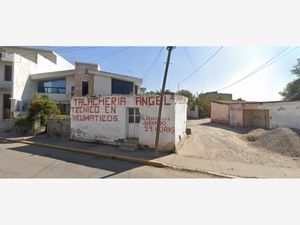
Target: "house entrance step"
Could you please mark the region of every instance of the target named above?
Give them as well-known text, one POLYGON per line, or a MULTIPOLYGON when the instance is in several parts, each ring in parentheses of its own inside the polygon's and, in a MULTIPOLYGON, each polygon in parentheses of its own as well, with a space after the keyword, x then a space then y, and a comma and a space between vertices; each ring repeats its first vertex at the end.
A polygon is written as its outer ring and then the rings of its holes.
POLYGON ((119 148, 120 150, 129 151, 136 151, 138 148, 138 139, 126 139, 121 145, 119 148))

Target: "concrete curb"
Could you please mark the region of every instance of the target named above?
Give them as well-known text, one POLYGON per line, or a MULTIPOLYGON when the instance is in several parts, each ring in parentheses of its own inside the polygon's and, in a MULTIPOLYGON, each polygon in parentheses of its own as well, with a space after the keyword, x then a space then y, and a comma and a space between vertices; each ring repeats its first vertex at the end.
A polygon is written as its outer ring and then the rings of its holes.
POLYGON ((56 149, 66 151, 92 155, 107 158, 125 161, 156 167, 161 168, 168 168, 181 171, 191 172, 195 172, 214 176, 222 178, 228 178, 232 179, 243 178, 253 178, 255 177, 251 177, 235 176, 226 174, 218 173, 211 171, 191 168, 174 165, 166 163, 156 160, 148 160, 140 158, 124 156, 108 153, 101 152, 90 150, 83 150, 78 148, 68 147, 56 145, 46 144, 35 142, 20 139, 16 139, 6 138, 0 137, 0 140, 5 140, 5 141, 21 143, 31 145, 56 149))

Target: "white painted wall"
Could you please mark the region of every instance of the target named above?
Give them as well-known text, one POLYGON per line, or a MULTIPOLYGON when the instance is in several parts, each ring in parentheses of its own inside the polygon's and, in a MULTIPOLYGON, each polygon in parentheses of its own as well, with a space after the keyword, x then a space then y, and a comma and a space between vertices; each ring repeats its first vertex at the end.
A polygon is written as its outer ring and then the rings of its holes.
POLYGON ((194 110, 187 109, 187 117, 193 119, 199 119, 199 110, 198 105, 196 105, 194 110))
POLYGON ((13 64, 13 69, 14 73, 13 78, 13 89, 12 98, 20 100, 30 100, 32 96, 36 90, 36 82, 30 80, 29 78, 30 74, 56 71, 74 69, 74 66, 68 62, 60 56, 54 53, 57 57, 57 61, 53 62, 47 59, 43 56, 39 54, 34 54, 34 52, 25 50, 14 50, 14 55, 15 61, 13 64))
MULTIPOLYGON (((175 149, 175 104, 174 100, 170 100, 170 95, 168 95, 168 100, 166 101, 171 103, 171 105, 163 105, 162 111, 161 122, 161 127, 159 140, 159 144, 158 148, 162 150, 171 150, 175 149)), ((147 106, 141 107, 141 121, 139 125, 139 144, 148 146, 151 148, 155 148, 156 126, 159 106, 155 105, 153 106, 147 106)), ((151 96, 154 97, 156 96, 151 96)))
MULTIPOLYGON (((139 144, 148 146, 152 148, 154 147, 157 116, 158 114, 158 102, 156 100, 159 96, 105 96, 101 97, 76 97, 71 99, 71 138, 75 140, 95 142, 101 142, 113 144, 118 144, 118 140, 127 138, 127 124, 128 120, 127 113, 127 108, 132 107, 140 107, 141 119, 139 126, 139 144), (86 101, 90 101, 87 106, 94 110, 98 107, 99 111, 89 113, 81 111, 82 104, 75 104, 82 100, 86 101), (99 121, 99 116, 102 116, 107 119, 115 117, 117 119, 109 122, 99 121), (99 102, 99 99, 108 99, 105 106, 102 101, 99 105, 93 104, 91 99, 95 99, 95 102, 99 102), (119 104, 113 104, 111 100, 124 98, 125 100, 119 104), (148 100, 148 104, 146 105, 140 101, 142 98, 148 100), (116 109, 115 113, 110 111, 112 106, 116 109), (84 119, 90 115, 90 120, 84 119)), ((174 97, 167 95, 165 99, 166 104, 163 106, 161 130, 160 136, 159 149, 164 150, 174 150, 181 135, 183 141, 186 125, 186 102, 176 103, 174 97), (178 110, 177 115, 177 121, 175 118, 176 113, 175 112, 176 108, 178 110), (182 124, 175 124, 176 123, 184 123, 182 124)))
POLYGON ((111 77, 104 76, 98 75, 94 75, 94 94, 95 96, 99 95, 104 96, 110 95, 112 94, 111 85, 111 77))
POLYGON ((189 100, 185 97, 176 95, 175 98, 175 145, 177 145, 185 138, 187 125, 187 113, 186 115, 187 109, 187 102, 189 100))
POLYGON ((265 103, 258 105, 255 106, 255 108, 260 109, 267 109, 269 110, 270 128, 272 129, 276 128, 281 127, 295 128, 300 129, 300 101, 294 101, 292 102, 287 102, 269 103, 265 103))

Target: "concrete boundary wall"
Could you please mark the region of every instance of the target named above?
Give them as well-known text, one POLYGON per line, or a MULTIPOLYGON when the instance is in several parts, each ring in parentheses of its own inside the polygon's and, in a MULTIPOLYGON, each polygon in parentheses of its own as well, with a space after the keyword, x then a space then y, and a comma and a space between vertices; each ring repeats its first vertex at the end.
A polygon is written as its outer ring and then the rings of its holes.
POLYGON ((211 121, 216 123, 220 123, 238 127, 249 126, 255 126, 270 129, 278 128, 283 127, 300 129, 300 101, 288 101, 266 102, 225 102, 219 101, 221 102, 212 102, 211 107, 211 121))
MULTIPOLYGON (((105 143, 109 144, 120 145, 127 139, 132 138, 136 139, 141 146, 146 146, 150 148, 154 148, 156 127, 160 96, 133 96, 121 95, 119 96, 83 97, 74 97, 71 101, 71 139, 81 141, 105 143), (128 111, 136 108, 140 115, 130 116, 128 111), (133 120, 140 120, 136 123, 132 123, 133 120), (132 133, 136 135, 132 137, 132 133)), ((174 151, 178 143, 184 139, 186 124, 187 98, 182 96, 174 95, 165 95, 163 99, 163 106, 160 131, 160 135, 159 150, 174 151)))

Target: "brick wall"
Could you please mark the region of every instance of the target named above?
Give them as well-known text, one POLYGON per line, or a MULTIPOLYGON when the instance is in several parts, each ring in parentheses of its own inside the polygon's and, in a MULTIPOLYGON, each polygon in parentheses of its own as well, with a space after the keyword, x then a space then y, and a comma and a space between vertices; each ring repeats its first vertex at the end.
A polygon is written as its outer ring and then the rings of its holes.
POLYGON ((82 96, 82 81, 88 81, 89 90, 88 91, 88 96, 93 96, 94 94, 93 90, 94 88, 94 75, 86 73, 88 69, 94 70, 98 70, 98 65, 96 64, 79 63, 75 63, 75 96, 82 96))

